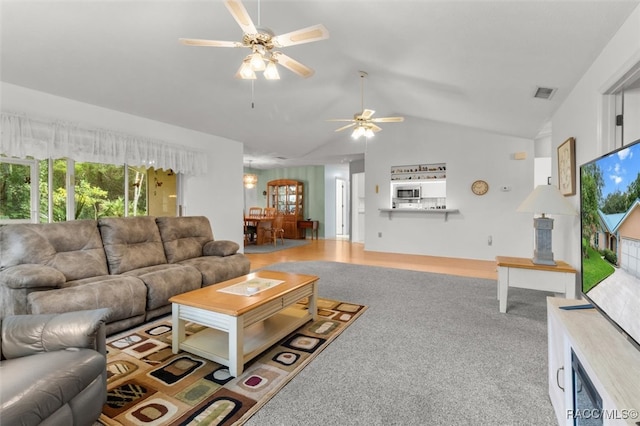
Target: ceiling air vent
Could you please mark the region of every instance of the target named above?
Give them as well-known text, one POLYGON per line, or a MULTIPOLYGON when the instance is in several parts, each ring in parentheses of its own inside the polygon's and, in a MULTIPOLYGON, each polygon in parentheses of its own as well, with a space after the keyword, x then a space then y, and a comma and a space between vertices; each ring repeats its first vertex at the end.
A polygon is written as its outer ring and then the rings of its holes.
POLYGON ((556 91, 556 89, 554 88, 537 87, 533 97, 541 99, 545 99, 547 100, 551 98, 556 91))

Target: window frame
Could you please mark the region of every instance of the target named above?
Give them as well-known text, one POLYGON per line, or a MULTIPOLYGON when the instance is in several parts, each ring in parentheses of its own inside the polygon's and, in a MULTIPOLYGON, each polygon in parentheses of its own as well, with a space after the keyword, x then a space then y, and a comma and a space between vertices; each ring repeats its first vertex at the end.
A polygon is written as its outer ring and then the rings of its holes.
POLYGON ((25 166, 31 168, 29 173, 31 182, 30 185, 30 209, 29 207, 30 215, 29 219, 4 219, 0 218, 0 225, 8 224, 29 223, 37 223, 39 219, 39 165, 37 160, 33 159, 20 159, 9 157, 0 157, 0 163, 8 163, 25 166))

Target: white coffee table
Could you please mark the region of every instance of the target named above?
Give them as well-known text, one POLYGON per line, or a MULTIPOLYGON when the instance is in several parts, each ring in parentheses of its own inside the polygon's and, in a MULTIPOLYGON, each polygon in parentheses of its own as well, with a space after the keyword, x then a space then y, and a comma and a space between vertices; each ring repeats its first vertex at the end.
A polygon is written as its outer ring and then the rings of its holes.
POLYGON ((317 319, 317 276, 270 271, 260 271, 217 284, 177 295, 169 299, 172 304, 172 319, 173 325, 172 348, 173 354, 183 350, 229 367, 230 374, 235 377, 242 373, 245 363, 261 353, 308 321, 317 319), (234 294, 231 290, 246 287, 245 282, 252 279, 273 280, 274 286, 260 289, 257 293, 234 294), (188 321, 203 325, 205 329, 187 337, 185 331, 185 325, 188 321), (307 310, 291 306, 305 297, 309 297, 307 310))

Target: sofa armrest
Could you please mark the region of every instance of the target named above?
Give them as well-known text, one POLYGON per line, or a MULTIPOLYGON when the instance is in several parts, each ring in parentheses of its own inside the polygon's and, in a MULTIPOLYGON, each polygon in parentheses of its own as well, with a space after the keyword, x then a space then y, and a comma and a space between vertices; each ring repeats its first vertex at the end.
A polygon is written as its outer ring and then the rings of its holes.
POLYGON ((225 240, 208 241, 203 247, 203 255, 206 256, 222 256, 220 257, 229 256, 235 254, 239 250, 239 246, 236 242, 225 240))
POLYGON ((22 315, 8 316, 2 320, 2 354, 6 359, 16 358, 43 352, 47 352, 73 348, 88 348, 93 349, 105 355, 106 351, 105 340, 105 322, 110 314, 108 309, 91 310, 70 312, 60 314, 22 315))
POLYGON ((27 288, 31 289, 38 288, 60 288, 66 281, 65 275, 57 269, 45 265, 35 264, 22 264, 3 269, 0 273, 0 284, 5 285, 10 288, 15 289, 20 289, 27 288))

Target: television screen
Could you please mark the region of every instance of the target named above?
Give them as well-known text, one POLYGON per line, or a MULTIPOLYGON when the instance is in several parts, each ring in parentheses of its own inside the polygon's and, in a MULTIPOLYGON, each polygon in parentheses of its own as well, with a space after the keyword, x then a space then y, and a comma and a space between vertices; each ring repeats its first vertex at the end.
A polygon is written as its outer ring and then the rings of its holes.
POLYGON ((580 171, 580 203, 582 238, 582 292, 588 300, 624 333, 639 350, 640 348, 640 139, 581 166, 580 171))

